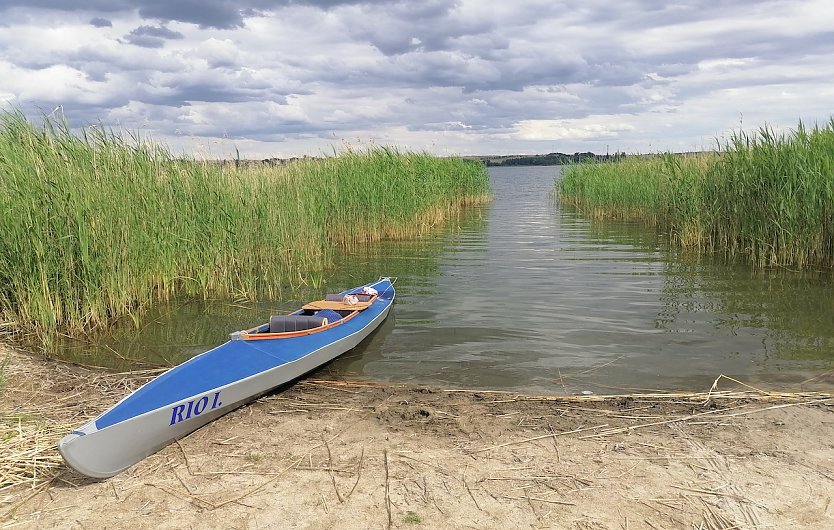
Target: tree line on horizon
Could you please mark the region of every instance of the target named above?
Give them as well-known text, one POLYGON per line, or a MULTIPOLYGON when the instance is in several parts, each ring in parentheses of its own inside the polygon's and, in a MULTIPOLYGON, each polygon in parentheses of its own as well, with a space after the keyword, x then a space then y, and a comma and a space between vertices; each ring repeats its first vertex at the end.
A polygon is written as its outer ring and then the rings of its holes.
POLYGON ((542 165, 561 165, 576 164, 590 161, 603 162, 615 162, 624 158, 627 154, 618 152, 611 154, 605 154, 601 155, 591 152, 577 152, 573 154, 568 154, 557 152, 545 154, 530 155, 479 156, 470 157, 481 161, 488 166, 519 166, 542 165))

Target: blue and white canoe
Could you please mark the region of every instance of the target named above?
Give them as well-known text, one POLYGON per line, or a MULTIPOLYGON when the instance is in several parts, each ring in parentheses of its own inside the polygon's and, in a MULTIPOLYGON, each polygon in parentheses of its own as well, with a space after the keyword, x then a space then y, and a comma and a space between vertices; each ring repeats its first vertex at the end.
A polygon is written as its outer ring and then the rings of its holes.
POLYGON ((376 282, 310 303, 290 315, 271 317, 270 323, 231 334, 231 340, 176 366, 141 387, 96 418, 61 439, 58 448, 67 464, 82 474, 96 478, 113 476, 167 445, 238 407, 328 362, 356 346, 385 320, 393 303, 395 292, 391 279, 383 278, 376 282))

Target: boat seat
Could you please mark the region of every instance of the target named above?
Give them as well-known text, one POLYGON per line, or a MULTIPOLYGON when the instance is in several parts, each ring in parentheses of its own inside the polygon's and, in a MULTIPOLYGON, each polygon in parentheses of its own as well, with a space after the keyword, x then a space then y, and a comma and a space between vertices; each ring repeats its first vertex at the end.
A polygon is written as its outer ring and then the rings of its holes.
POLYGON ((291 332, 309 330, 328 324, 328 319, 323 317, 302 315, 277 315, 270 318, 269 329, 269 333, 274 333, 291 332))

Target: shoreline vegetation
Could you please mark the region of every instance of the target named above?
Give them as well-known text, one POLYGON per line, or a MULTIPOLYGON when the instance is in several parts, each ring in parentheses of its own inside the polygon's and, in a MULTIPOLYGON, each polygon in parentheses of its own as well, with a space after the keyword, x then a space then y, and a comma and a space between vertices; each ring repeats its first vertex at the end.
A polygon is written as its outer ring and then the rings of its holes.
POLYGON ((617 152, 614 154, 596 154, 592 152, 578 152, 571 154, 556 152, 544 154, 534 154, 528 155, 524 154, 477 156, 468 156, 463 158, 477 160, 489 167, 537 166, 570 165, 591 162, 616 162, 626 157, 625 153, 617 152))
POLYGON ((57 333, 78 336, 106 327, 118 318, 136 318, 140 308, 176 296, 227 296, 239 299, 278 295, 283 288, 319 282, 336 248, 351 248, 384 238, 411 238, 425 233, 466 206, 490 201, 488 177, 482 164, 383 147, 347 152, 328 158, 305 159, 281 166, 230 165, 175 158, 168 149, 135 135, 124 136, 100 127, 89 127, 76 134, 63 122, 46 119, 41 127, 31 123, 18 111, 0 113, 0 236, 0 328, 1 332, 33 337, 47 350, 57 333))
POLYGON ((566 167, 557 185, 560 203, 575 207, 594 219, 639 220, 668 233, 673 244, 691 251, 723 254, 730 259, 747 259, 754 268, 782 268, 831 271, 834 267, 834 123, 834 118, 825 125, 807 128, 801 124, 789 134, 777 134, 766 127, 753 134, 738 132, 716 153, 627 157, 615 163, 588 163, 566 167))

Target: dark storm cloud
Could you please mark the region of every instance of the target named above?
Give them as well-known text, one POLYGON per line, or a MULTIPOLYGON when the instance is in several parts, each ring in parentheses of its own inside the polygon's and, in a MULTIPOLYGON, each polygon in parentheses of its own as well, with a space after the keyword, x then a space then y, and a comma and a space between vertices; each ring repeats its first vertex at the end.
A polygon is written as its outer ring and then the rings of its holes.
POLYGON ((486 19, 471 19, 451 15, 458 2, 436 1, 423 2, 399 2, 388 5, 381 12, 364 14, 350 21, 349 27, 355 39, 367 41, 386 56, 397 55, 418 51, 428 52, 446 50, 462 51, 476 56, 494 49, 502 49, 508 45, 510 39, 496 31, 496 22, 486 19))
POLYGON ((180 39, 184 38, 184 34, 169 29, 169 28, 161 26, 152 26, 144 25, 135 29, 130 33, 131 35, 148 36, 165 39, 180 39))
POLYGON ((143 25, 133 30, 124 37, 125 42, 139 46, 149 48, 160 48, 164 46, 165 40, 178 39, 184 39, 184 34, 171 30, 163 26, 153 26, 143 25))
POLYGON ((243 0, 239 1, 219 0, 181 0, 175 1, 159 0, 83 0, 68 2, 61 0, 7 0, 0 4, 0 11, 14 7, 33 7, 71 12, 78 11, 91 11, 111 14, 137 12, 144 19, 157 20, 163 23, 173 21, 192 23, 204 28, 230 29, 243 26, 245 16, 257 15, 259 4, 273 4, 277 6, 286 2, 262 0, 243 0))
POLYGON ((71 12, 78 11, 88 11, 112 13, 133 10, 132 2, 128 0, 84 0, 69 2, 62 0, 4 0, 0 5, 0 11, 17 7, 51 9, 59 11, 71 12))
POLYGON ((49 9, 68 12, 81 11, 89 11, 109 13, 130 12, 136 11, 145 19, 167 22, 175 21, 195 24, 202 28, 232 29, 243 27, 245 18, 262 15, 264 11, 299 5, 329 9, 349 5, 375 3, 392 3, 385 0, 308 0, 176 0, 80 0, 69 2, 62 0, 6 0, 0 4, 0 11, 16 7, 49 9))
POLYGON ((192 23, 204 28, 230 29, 244 26, 244 13, 251 12, 251 6, 247 6, 245 1, 241 2, 221 0, 184 0, 172 2, 167 0, 156 1, 152 0, 147 0, 140 3, 138 11, 143 18, 167 21, 175 21, 192 23))
POLYGON ((98 17, 94 17, 96 18, 91 19, 89 23, 92 25, 96 27, 112 27, 112 22, 109 20, 104 18, 98 17))

